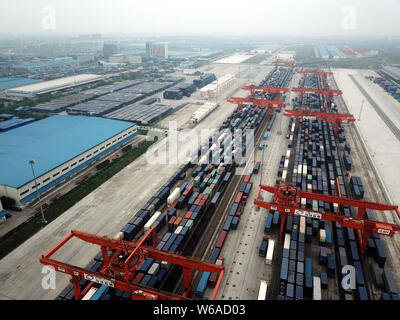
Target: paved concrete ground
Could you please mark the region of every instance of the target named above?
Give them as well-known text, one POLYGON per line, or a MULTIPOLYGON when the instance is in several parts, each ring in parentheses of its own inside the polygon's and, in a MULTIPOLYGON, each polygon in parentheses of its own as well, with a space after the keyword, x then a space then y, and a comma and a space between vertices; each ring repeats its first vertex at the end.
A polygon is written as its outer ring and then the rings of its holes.
MULTIPOLYGON (((41 286, 42 274, 41 275, 42 266, 39 262, 40 255, 46 253, 65 237, 73 229, 100 235, 114 236, 120 229, 132 216, 177 169, 180 164, 162 165, 148 165, 145 154, 143 155, 63 214, 56 220, 51 223, 0 261, 0 299, 54 299, 68 282, 69 277, 57 273, 56 290, 43 290, 41 286)), ((84 267, 98 251, 97 247, 77 242, 65 248, 60 256, 54 256, 62 261, 84 267)), ((202 128, 218 128, 224 119, 234 110, 235 106, 225 102, 221 102, 221 106, 209 117, 196 126, 195 130, 198 134, 202 128)), ((166 139, 157 144, 156 148, 161 148, 166 142, 166 139)), ((260 79, 266 76, 264 68, 258 77, 260 79)))
POLYGON ((352 74, 357 81, 368 93, 371 97, 388 116, 400 129, 400 103, 387 94, 383 89, 369 80, 365 79, 366 72, 357 70, 347 69, 338 69, 333 71, 335 79, 338 85, 343 92, 343 98, 347 105, 350 111, 358 120, 361 108, 361 100, 365 100, 361 116, 361 121, 356 121, 356 125, 360 132, 367 146, 368 151, 372 158, 379 173, 383 179, 384 184, 394 204, 400 204, 400 173, 397 166, 400 162, 400 143, 389 129, 385 122, 381 119, 355 84, 347 75, 352 74))

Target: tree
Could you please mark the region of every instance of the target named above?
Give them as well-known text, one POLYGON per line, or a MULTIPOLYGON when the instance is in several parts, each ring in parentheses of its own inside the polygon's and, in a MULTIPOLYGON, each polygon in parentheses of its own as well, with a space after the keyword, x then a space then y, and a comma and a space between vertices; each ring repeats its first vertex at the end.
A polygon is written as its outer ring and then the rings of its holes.
POLYGON ((3 196, 2 195, 1 200, 2 204, 4 208, 8 209, 12 209, 15 205, 16 201, 13 199, 9 197, 3 196))

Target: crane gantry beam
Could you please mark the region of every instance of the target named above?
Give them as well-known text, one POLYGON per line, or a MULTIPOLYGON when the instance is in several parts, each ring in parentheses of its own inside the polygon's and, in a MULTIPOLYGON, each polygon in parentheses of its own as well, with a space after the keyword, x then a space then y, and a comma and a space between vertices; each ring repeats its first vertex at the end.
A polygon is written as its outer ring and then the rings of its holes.
POLYGON ((283 115, 290 118, 320 120, 333 123, 334 129, 335 134, 337 134, 339 129, 339 124, 348 124, 356 121, 353 115, 349 114, 326 113, 322 112, 317 112, 306 110, 285 110, 283 115))
POLYGON ((252 105, 260 107, 269 108, 270 114, 272 113, 272 109, 275 108, 280 108, 284 106, 285 105, 285 101, 281 100, 269 100, 257 99, 250 97, 245 98, 235 97, 231 97, 227 99, 227 102, 238 105, 238 111, 240 114, 243 110, 243 105, 246 104, 252 105))
POLYGON ((72 276, 74 287, 75 300, 81 300, 88 291, 95 283, 100 283, 118 289, 132 293, 132 299, 143 300, 147 299, 156 300, 176 300, 187 299, 191 293, 192 279, 192 269, 196 270, 219 273, 218 280, 211 299, 215 299, 217 293, 226 267, 217 265, 197 259, 182 256, 162 251, 156 249, 156 238, 155 229, 153 228, 142 238, 136 242, 131 242, 120 239, 117 240, 73 230, 69 235, 45 255, 40 258, 40 262, 45 265, 53 266, 55 270, 72 276), (137 268, 144 259, 149 257, 154 259, 168 262, 182 267, 185 287, 185 291, 182 296, 167 292, 132 283, 137 268), (88 243, 100 245, 103 259, 103 265, 98 272, 94 272, 50 258, 65 245, 71 238, 77 238, 88 243), (89 285, 82 291, 79 283, 82 278, 90 281, 89 285), (149 239, 152 236, 153 247, 144 246, 145 241, 149 239), (110 250, 113 252, 109 257, 108 253, 110 250))
POLYGON ((333 196, 310 192, 302 191, 289 184, 282 186, 274 186, 260 185, 254 200, 254 204, 268 210, 272 210, 281 212, 282 216, 280 234, 280 241, 283 242, 283 234, 285 221, 287 215, 293 215, 309 217, 322 220, 336 222, 345 227, 358 230, 361 255, 364 256, 365 252, 368 247, 368 239, 372 233, 392 237, 394 233, 400 231, 400 225, 399 225, 364 219, 364 214, 367 209, 382 211, 396 211, 397 216, 400 218, 400 213, 398 206, 379 203, 376 203, 348 198, 343 198, 340 196, 333 196), (332 213, 325 213, 318 211, 300 208, 300 202, 301 198, 327 202, 340 205, 346 205, 358 208, 358 212, 357 217, 350 217, 332 213), (273 202, 266 202, 260 199, 260 194, 263 190, 274 194, 273 202))

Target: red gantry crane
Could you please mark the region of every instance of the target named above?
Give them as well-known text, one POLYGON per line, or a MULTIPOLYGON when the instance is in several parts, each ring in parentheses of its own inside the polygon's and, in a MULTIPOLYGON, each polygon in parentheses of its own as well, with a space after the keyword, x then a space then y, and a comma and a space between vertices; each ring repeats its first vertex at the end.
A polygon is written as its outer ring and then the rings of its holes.
POLYGON ((229 103, 238 104, 238 113, 242 112, 244 103, 249 103, 255 106, 269 108, 269 119, 271 116, 273 108, 280 108, 285 105, 285 101, 279 100, 282 93, 287 93, 291 89, 287 88, 263 87, 263 86, 248 85, 243 87, 242 90, 250 91, 250 95, 246 98, 231 97, 227 100, 229 103), (256 91, 260 91, 272 93, 277 94, 277 98, 274 100, 257 99, 255 93, 256 91))
POLYGON ((364 215, 367 209, 382 211, 390 211, 395 210, 400 219, 400 213, 398 206, 364 201, 350 198, 342 198, 339 190, 339 196, 333 196, 310 192, 302 191, 289 184, 282 186, 274 186, 260 185, 253 204, 269 210, 279 211, 282 216, 280 235, 280 241, 283 242, 284 226, 287 215, 293 215, 302 216, 325 220, 339 223, 341 226, 356 229, 358 236, 361 254, 363 257, 368 245, 368 239, 372 233, 392 237, 396 231, 400 231, 400 225, 399 225, 364 219, 364 215), (358 208, 357 217, 350 217, 339 215, 339 209, 336 214, 332 213, 324 213, 317 211, 300 208, 300 202, 301 198, 311 199, 312 200, 328 202, 332 204, 352 206, 358 208), (275 194, 271 203, 260 200, 260 194, 262 190, 275 194))
POLYGON ((294 61, 293 61, 276 60, 270 63, 276 66, 281 65, 287 65, 291 67, 293 69, 296 65, 300 64, 294 61))
POLYGON ((256 99, 251 97, 245 98, 233 97, 231 97, 226 101, 230 103, 237 104, 238 106, 238 113, 241 113, 243 110, 243 105, 248 103, 249 104, 260 107, 265 107, 270 109, 268 113, 272 114, 272 109, 275 108, 280 108, 284 106, 285 105, 285 101, 277 100, 270 100, 256 99))
MULTIPOLYGON (((314 70, 301 70, 296 72, 299 74, 304 74, 302 75, 310 74, 314 74, 319 76, 323 79, 321 80, 326 80, 327 76, 329 75, 329 76, 333 75, 333 73, 329 71, 323 71, 316 69, 314 70)), ((318 79, 318 89, 321 90, 322 90, 322 84, 318 79)), ((329 95, 328 96, 328 103, 330 103, 331 99, 329 95)), ((300 101, 301 101, 303 93, 301 93, 300 96, 300 101)), ((325 105, 323 105, 323 110, 325 113, 325 105)))
POLYGON ((137 242, 131 242, 120 239, 117 240, 77 231, 73 231, 47 254, 41 257, 40 262, 45 265, 52 266, 58 271, 72 276, 75 298, 77 300, 81 300, 95 283, 99 283, 104 285, 132 293, 132 300, 177 300, 188 299, 191 293, 192 281, 192 270, 199 270, 207 272, 217 272, 219 276, 211 299, 214 300, 216 296, 221 283, 225 267, 196 259, 181 256, 162 251, 156 249, 156 234, 153 227, 146 235, 137 242), (182 267, 185 287, 185 291, 182 296, 175 294, 132 283, 137 268, 142 262, 147 257, 171 263, 182 267), (103 265, 98 272, 88 270, 52 259, 51 258, 63 246, 74 237, 82 240, 88 243, 100 245, 103 259, 103 265), (82 292, 79 283, 82 278, 90 281, 88 286, 82 292), (152 247, 144 246, 145 241, 152 235, 153 243, 152 247), (109 256, 108 254, 109 250, 113 253, 109 256))
MULTIPOLYGON (((335 136, 339 129, 339 124, 348 124, 356 121, 353 115, 349 114, 325 113, 306 110, 284 110, 284 116, 291 118, 301 119, 305 119, 320 120, 333 123, 335 136)), ((297 129, 297 124, 296 127, 297 129)))
MULTIPOLYGON (((342 91, 341 90, 325 89, 305 88, 292 88, 292 92, 295 92, 303 94, 304 93, 311 93, 324 95, 328 97, 328 104, 330 105, 333 97, 342 95, 342 91)), ((324 108, 325 110, 325 105, 324 108)))

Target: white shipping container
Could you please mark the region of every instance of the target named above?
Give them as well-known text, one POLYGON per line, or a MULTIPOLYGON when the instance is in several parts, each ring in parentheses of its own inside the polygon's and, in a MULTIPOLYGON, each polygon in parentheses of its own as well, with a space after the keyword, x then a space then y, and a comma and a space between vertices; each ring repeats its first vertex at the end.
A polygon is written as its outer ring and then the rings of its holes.
POLYGON ((265 264, 270 265, 272 265, 274 250, 275 241, 273 239, 269 239, 268 243, 268 247, 266 257, 265 264))
POLYGON ((307 175, 307 165, 304 165, 303 168, 303 176, 306 177, 307 175))
POLYGON ((170 195, 167 199, 167 204, 170 205, 177 199, 179 198, 181 194, 180 192, 180 188, 179 187, 175 189, 170 195))
POLYGON ((284 245, 284 249, 290 249, 291 235, 288 233, 285 234, 284 245))
POLYGON ((150 275, 154 275, 155 274, 159 271, 160 267, 160 264, 158 263, 153 263, 151 267, 150 268, 147 273, 150 275))
POLYGON ((291 150, 287 150, 285 159, 289 159, 290 158, 291 150))
POLYGON ((306 208, 306 198, 301 198, 301 206, 302 208, 306 208))
POLYGON ((183 228, 183 226, 179 226, 179 228, 178 226, 174 233, 176 234, 180 234, 180 233, 183 228))
POLYGON ((313 300, 321 300, 321 282, 320 277, 313 276, 313 300))
POLYGON ((260 285, 258 297, 258 300, 266 300, 267 296, 267 292, 268 286, 266 281, 265 280, 261 280, 260 285))
POLYGON ((306 230, 306 218, 303 216, 301 216, 300 219, 300 233, 305 234, 306 230))
POLYGON ((287 169, 283 170, 282 176, 282 180, 280 181, 285 182, 287 174, 287 170, 285 170, 287 169))
POLYGON ((96 292, 97 292, 98 288, 92 287, 86 294, 82 299, 83 300, 90 300, 96 292))
POLYGON ((159 211, 155 212, 154 214, 148 221, 145 225, 144 228, 144 232, 147 233, 150 229, 152 225, 161 214, 161 212, 159 211))
POLYGON ((285 169, 288 168, 289 162, 289 161, 287 158, 284 163, 284 167, 285 169))
POLYGON ((324 229, 320 229, 320 241, 321 243, 325 243, 326 241, 326 231, 324 229))

